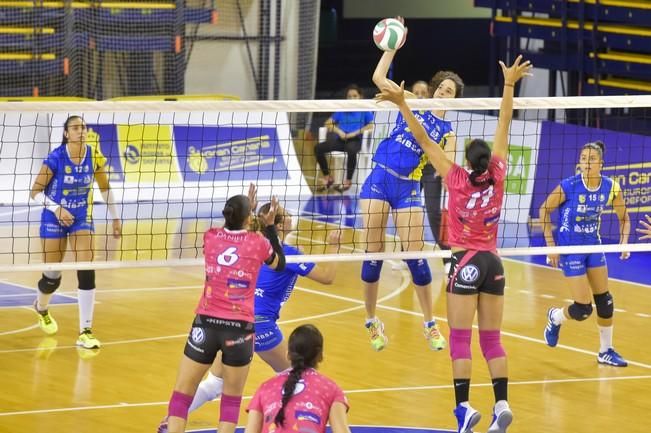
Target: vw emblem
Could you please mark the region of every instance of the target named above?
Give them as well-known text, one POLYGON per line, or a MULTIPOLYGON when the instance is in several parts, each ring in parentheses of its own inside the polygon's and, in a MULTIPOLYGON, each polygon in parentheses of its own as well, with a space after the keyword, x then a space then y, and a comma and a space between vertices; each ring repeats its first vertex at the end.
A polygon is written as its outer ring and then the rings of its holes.
POLYGON ((194 343, 198 345, 202 344, 205 339, 205 333, 203 329, 202 328, 194 327, 191 331, 191 338, 194 343))
POLYGON ((479 269, 474 265, 470 264, 465 266, 461 269, 460 274, 461 279, 468 283, 472 283, 476 281, 479 277, 479 269))

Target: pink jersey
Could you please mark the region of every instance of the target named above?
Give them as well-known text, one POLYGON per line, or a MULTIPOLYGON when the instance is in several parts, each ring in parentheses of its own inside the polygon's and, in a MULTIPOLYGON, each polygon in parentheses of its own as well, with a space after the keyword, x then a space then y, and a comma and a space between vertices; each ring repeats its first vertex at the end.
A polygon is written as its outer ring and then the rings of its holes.
POLYGON ((257 277, 263 262, 271 256, 273 251, 269 241, 260 234, 243 230, 233 231, 223 228, 211 228, 204 235, 204 249, 206 278, 203 295, 196 310, 197 314, 228 319, 254 322, 254 296, 257 277))
POLYGON ((498 225, 504 194, 504 182, 506 175, 506 161, 494 155, 490 161, 487 172, 477 178, 477 182, 489 177, 494 180, 494 185, 485 184, 481 186, 473 186, 470 181, 470 172, 455 163, 444 179, 449 192, 448 215, 448 240, 450 246, 479 251, 495 251, 498 225))
POLYGON ((302 432, 325 433, 331 407, 334 402, 342 402, 348 409, 348 402, 341 389, 336 383, 313 369, 309 369, 303 372, 302 378, 296 386, 294 394, 285 408, 285 416, 284 427, 277 429, 273 421, 281 406, 283 384, 287 379, 289 372, 288 370, 265 382, 259 387, 248 406, 247 411, 254 410, 263 413, 263 424, 262 433, 302 432))

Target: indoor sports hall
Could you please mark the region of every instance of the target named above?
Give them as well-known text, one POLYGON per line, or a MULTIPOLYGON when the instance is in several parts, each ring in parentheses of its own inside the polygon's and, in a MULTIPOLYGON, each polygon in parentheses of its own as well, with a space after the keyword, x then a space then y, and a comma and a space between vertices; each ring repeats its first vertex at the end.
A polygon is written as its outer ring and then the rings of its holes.
MULTIPOLYGON (((505 281, 501 342, 508 357, 508 401, 514 417, 508 432, 645 432, 651 380, 651 247, 644 232, 651 236, 651 101, 648 68, 651 8, 644 1, 567 1, 559 12, 546 0, 512 7, 501 1, 432 8, 425 0, 404 6, 404 13, 386 1, 179 0, 175 1, 0 1, 0 224, 0 432, 154 432, 165 417, 198 304, 207 282, 203 235, 212 227, 223 227, 226 201, 256 185, 258 208, 275 197, 292 226, 282 241, 305 254, 286 257, 288 264, 316 263, 335 272, 331 285, 300 277, 283 300, 278 324, 286 340, 297 325, 315 324, 324 336, 323 359, 318 370, 336 382, 348 400, 347 421, 353 433, 429 433, 458 431, 450 347, 432 351, 423 335, 423 316, 407 260, 424 259, 431 269, 432 312, 443 336, 449 338, 445 259, 449 258, 449 194, 444 186, 439 196, 441 228, 432 228, 426 212, 401 226, 399 211, 392 210, 383 224, 383 251, 370 254, 364 184, 378 166, 378 150, 400 121, 395 103, 374 101, 373 71, 383 52, 373 42, 373 27, 384 18, 403 14, 410 39, 397 49, 389 78, 411 80, 409 63, 419 60, 409 44, 430 35, 426 29, 437 24, 448 30, 466 19, 469 33, 494 29, 482 55, 496 68, 479 82, 451 56, 449 67, 442 58, 427 70, 456 69, 468 84, 464 98, 407 100, 413 113, 442 113, 456 137, 451 164, 466 165, 466 149, 475 138, 494 145, 504 86, 498 59, 511 66, 519 53, 534 63, 533 73, 515 85, 502 206, 496 210, 497 244, 505 281), (549 348, 550 309, 576 305, 571 278, 549 264, 558 255, 603 255, 608 272, 609 305, 589 299, 592 316, 563 322, 558 345, 549 348), (328 152, 329 175, 322 170, 316 149, 334 129, 326 122, 336 113, 371 112, 372 125, 361 133, 353 176, 345 150, 328 152), (541 211, 566 178, 586 179, 585 146, 603 142, 599 167, 602 184, 613 184, 611 194, 600 189, 577 192, 577 208, 552 212, 548 230, 541 211), (386 347, 375 351, 367 333, 363 265, 382 260, 376 316, 383 321, 386 347), (614 366, 602 353, 604 307, 611 310, 613 347, 628 366, 614 366), (548 246, 550 232, 558 240, 569 229, 600 237, 597 244, 548 246), (346 69, 361 88, 362 98, 343 99, 347 84, 334 69, 346 69), (82 341, 89 288, 92 292, 90 317, 95 344, 82 341), (44 289, 47 293, 48 311, 58 326, 54 333, 38 311, 44 289), (411 252, 400 233, 416 233, 423 247, 411 252), (333 68, 323 57, 342 47, 350 50, 333 68), (92 228, 71 229, 84 218, 77 211, 76 195, 84 196, 83 215, 92 228), (587 230, 584 214, 594 201, 598 215, 587 230), (47 218, 52 218, 68 236, 51 235, 47 218), (612 46, 589 46, 591 39, 606 34, 612 46), (52 161, 58 147, 63 150, 61 174, 52 161), (546 33, 552 27, 563 29, 561 41, 546 33), (80 163, 70 152, 81 142, 80 163), (577 27, 587 32, 576 45, 577 27), (85 279, 94 269, 92 290, 85 279), (75 221, 67 227, 65 208, 75 221)), ((477 321, 473 321, 470 401, 483 417, 469 432, 487 432, 494 408, 494 385, 483 357, 477 321)), ((237 431, 247 424, 246 407, 259 386, 276 372, 255 354, 244 388, 237 431)), ((189 414, 185 431, 213 433, 218 428, 221 401, 217 398, 189 414)), ((419 185, 411 194, 424 210, 427 200, 419 185)), ((488 197, 477 195, 477 207, 488 197)), ((318 432, 294 426, 293 431, 318 432)))

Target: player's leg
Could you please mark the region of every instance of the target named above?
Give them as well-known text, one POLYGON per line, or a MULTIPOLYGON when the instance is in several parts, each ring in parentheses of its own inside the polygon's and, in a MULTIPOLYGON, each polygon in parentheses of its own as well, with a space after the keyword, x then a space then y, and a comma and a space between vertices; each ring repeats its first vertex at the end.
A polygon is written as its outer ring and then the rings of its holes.
POLYGON ((218 430, 221 433, 234 433, 236 427, 238 422, 242 396, 250 365, 254 351, 254 334, 245 334, 240 330, 234 330, 231 336, 225 340, 224 348, 222 356, 224 387, 220 402, 220 416, 218 430), (230 344, 229 339, 237 344, 230 344))
POLYGON ((225 336, 230 335, 229 329, 209 325, 204 316, 197 316, 194 320, 185 346, 173 392, 168 407, 168 414, 159 425, 158 433, 184 432, 188 414, 196 389, 205 373, 215 361, 217 353, 224 345, 225 336))
MULTIPOLYGON (((384 333, 384 325, 376 316, 376 307, 378 295, 379 282, 383 261, 379 260, 368 260, 363 262, 361 276, 364 292, 366 316, 365 325, 369 333, 372 347, 378 351, 383 349, 387 343, 387 339, 384 333)), ((386 228, 390 208, 388 202, 377 199, 361 199, 360 206, 364 230, 363 235, 363 241, 366 245, 366 251, 372 253, 384 251, 384 247, 386 228)))
POLYGON ((323 176, 317 189, 317 191, 323 191, 329 188, 333 185, 334 180, 330 172, 327 159, 325 154, 335 151, 345 151, 345 144, 335 133, 329 132, 326 137, 326 141, 316 144, 315 149, 315 155, 323 176))
MULTIPOLYGON (((429 346, 432 350, 443 350, 446 346, 446 341, 440 332, 432 313, 432 290, 431 285, 432 277, 427 259, 409 259, 404 261, 408 266, 423 315, 423 331, 429 346)), ((423 230, 424 214, 421 205, 398 208, 394 212, 394 218, 398 234, 401 240, 402 250, 407 251, 422 251, 424 245, 423 238, 423 230)))
POLYGON ((450 354, 452 361, 453 379, 456 403, 454 413, 457 419, 459 432, 472 432, 472 428, 479 422, 481 415, 469 403, 469 395, 472 365, 471 346, 472 324, 477 306, 478 297, 476 292, 467 294, 461 294, 448 292, 447 301, 448 323, 450 327, 449 343, 450 347, 450 354))
POLYGON ((597 317, 597 321, 600 337, 600 347, 598 357, 598 363, 620 367, 627 367, 627 362, 619 353, 615 351, 613 343, 613 330, 614 300, 608 289, 608 272, 603 253, 590 255, 587 265, 587 276, 593 296, 597 317))
MULTIPOLYGON (((61 281, 61 271, 44 271, 37 285, 37 296, 33 306, 38 316, 38 324, 42 331, 49 335, 55 334, 58 330, 58 324, 49 312, 49 303, 51 298, 60 285, 61 281)), ((58 263, 62 261, 67 248, 67 236, 64 232, 61 237, 41 237, 42 243, 43 259, 44 263, 58 263)))
POLYGON ((497 256, 485 252, 480 255, 484 266, 480 267, 485 276, 483 283, 480 289, 478 308, 478 320, 480 343, 482 353, 487 363, 491 377, 495 401, 492 420, 487 433, 504 433, 512 421, 513 415, 508 403, 508 379, 507 356, 501 341, 501 331, 504 307, 504 292, 505 284, 504 271, 501 261, 497 256))
POLYGON ((593 312, 590 286, 586 274, 586 261, 587 255, 583 254, 571 254, 569 255, 561 255, 560 264, 564 274, 566 283, 570 290, 573 301, 572 305, 561 307, 553 307, 548 310, 547 318, 548 320, 544 333, 544 337, 547 344, 551 347, 555 347, 558 342, 561 325, 567 320, 572 320, 581 321, 586 320, 593 312))
POLYGON ((221 362, 221 353, 218 353, 205 378, 200 382, 194 395, 192 403, 189 408, 190 413, 196 410, 204 404, 217 398, 222 394, 223 388, 223 366, 221 362))
POLYGON ((277 373, 279 373, 291 367, 291 364, 287 357, 288 349, 287 343, 283 336, 282 332, 275 322, 268 322, 261 327, 256 324, 256 341, 255 350, 258 356, 264 361, 277 373))
MULTIPOLYGON (((102 345, 97 338, 93 335, 92 329, 96 291, 95 280, 95 271, 86 269, 77 271, 78 285, 78 289, 77 293, 79 306, 79 337, 77 341, 78 346, 88 349, 94 349, 98 348, 102 345)), ((71 248, 75 255, 75 261, 80 262, 92 262, 94 258, 93 232, 87 228, 72 232, 70 235, 71 248)))

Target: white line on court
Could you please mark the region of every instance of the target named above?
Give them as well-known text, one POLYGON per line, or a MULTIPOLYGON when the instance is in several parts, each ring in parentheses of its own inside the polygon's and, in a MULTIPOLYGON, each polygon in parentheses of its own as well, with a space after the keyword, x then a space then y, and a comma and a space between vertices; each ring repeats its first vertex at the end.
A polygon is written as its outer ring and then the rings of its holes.
MULTIPOLYGON (((0 412, 0 417, 26 415, 32 415, 50 413, 71 412, 108 409, 132 408, 152 406, 165 406, 169 404, 168 400, 159 402, 131 403, 123 402, 114 404, 47 409, 32 410, 8 412, 0 412)), ((527 381, 510 381, 508 386, 517 386, 540 385, 571 383, 602 382, 612 382, 626 380, 640 380, 651 379, 651 375, 640 375, 636 376, 604 377, 557 379, 531 380, 527 381)), ((359 394, 385 392, 435 390, 454 388, 452 384, 446 384, 444 385, 430 385, 407 387, 370 388, 360 389, 344 390, 344 394, 359 394)), ((492 387, 492 383, 481 383, 477 384, 471 384, 472 388, 487 387, 492 387)), ((243 399, 248 400, 252 396, 244 396, 243 399)))

